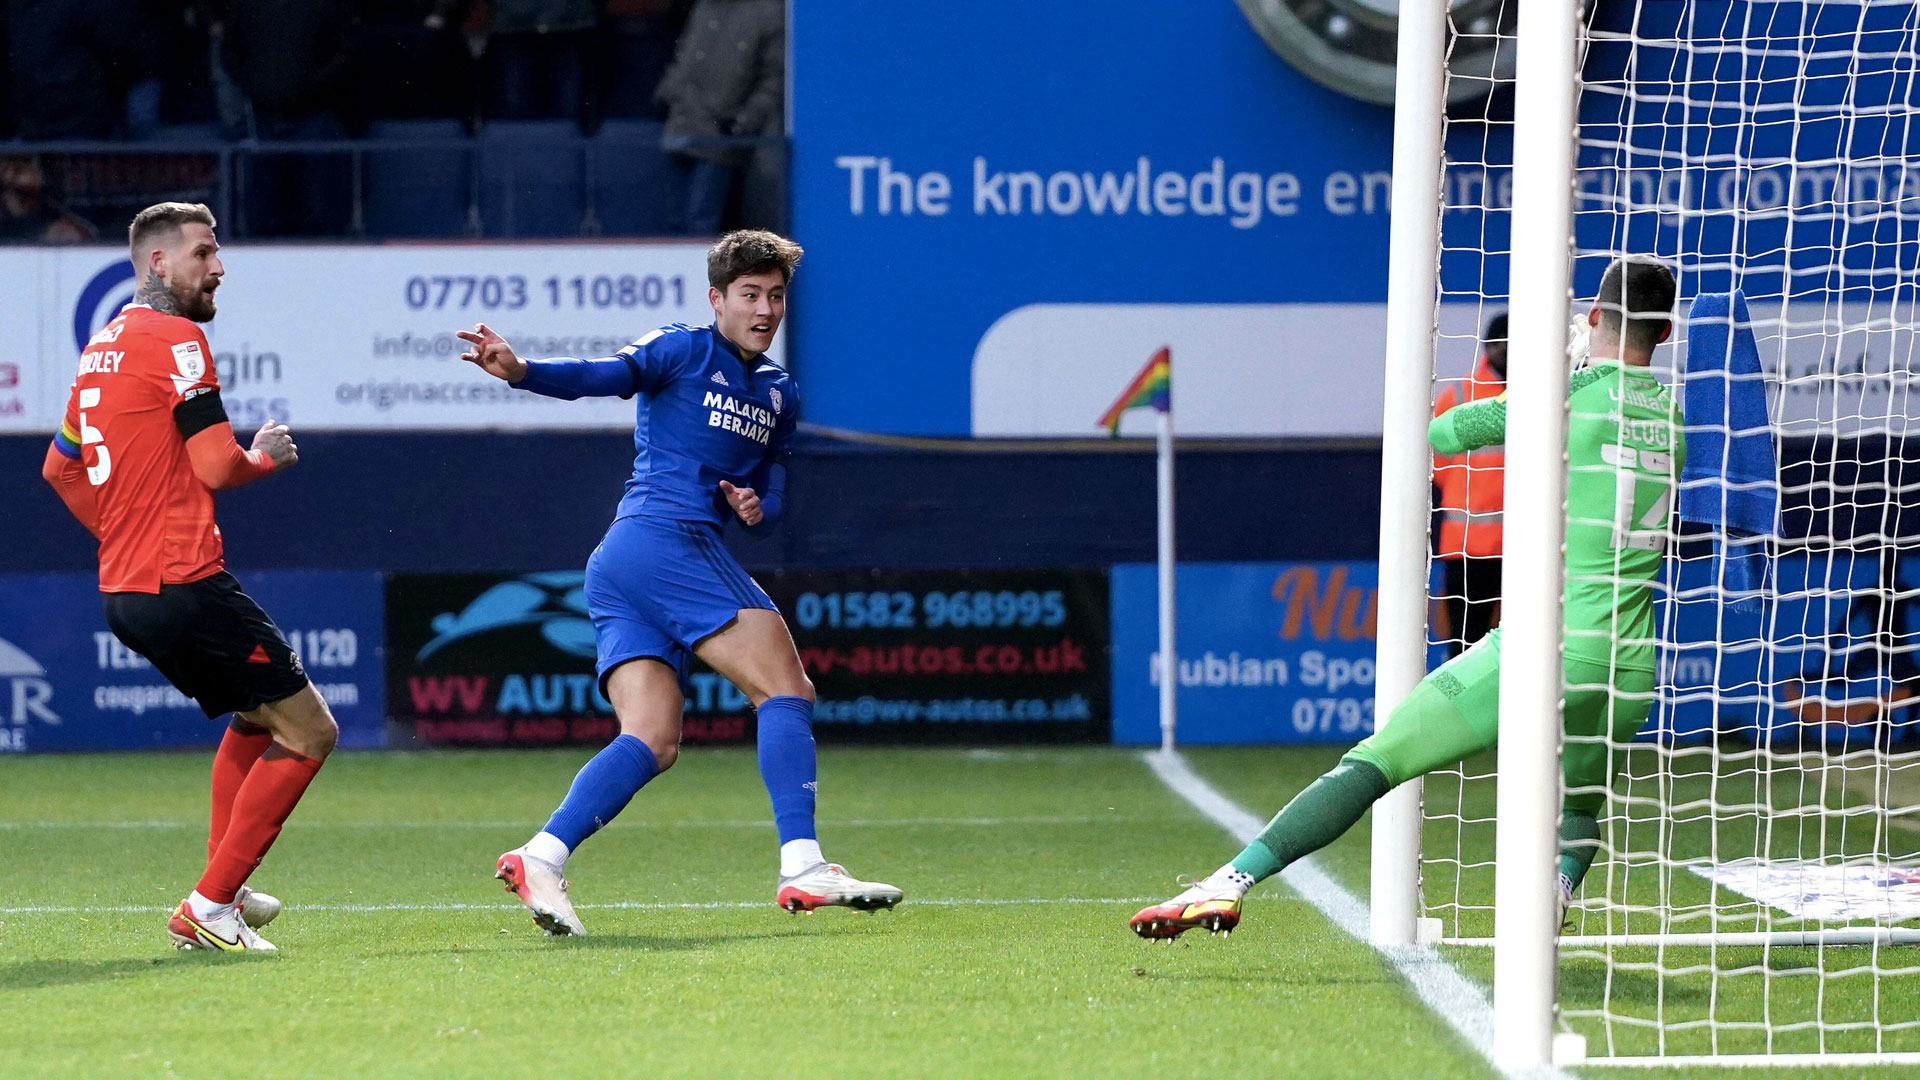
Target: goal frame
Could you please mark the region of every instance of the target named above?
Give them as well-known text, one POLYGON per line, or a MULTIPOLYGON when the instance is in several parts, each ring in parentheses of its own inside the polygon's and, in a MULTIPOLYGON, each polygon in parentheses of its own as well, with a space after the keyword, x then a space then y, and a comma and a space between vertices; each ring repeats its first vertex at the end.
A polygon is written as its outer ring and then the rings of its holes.
MULTIPOLYGON (((1581 1062, 1619 1066, 1786 1066, 1920 1063, 1920 1053, 1587 1057, 1579 1036, 1556 1038, 1556 970, 1561 947, 1920 944, 1920 929, 1873 927, 1804 931, 1558 936, 1553 891, 1561 785, 1559 724, 1519 724, 1502 730, 1497 759, 1494 937, 1442 938, 1440 920, 1420 918, 1421 782, 1411 780, 1375 804, 1372 822, 1370 930, 1375 945, 1482 946, 1494 949, 1493 1063, 1507 1071, 1581 1062)), ((1424 439, 1438 343, 1437 313, 1445 126, 1446 0, 1401 0, 1397 53, 1382 475, 1376 714, 1382 724, 1425 672, 1431 458, 1424 439)), ((1579 80, 1581 0, 1517 0, 1508 347, 1519 356, 1562 356, 1567 345, 1579 80)), ((1563 364, 1518 364, 1509 371, 1505 534, 1501 708, 1502 715, 1559 715, 1568 370, 1563 364)))

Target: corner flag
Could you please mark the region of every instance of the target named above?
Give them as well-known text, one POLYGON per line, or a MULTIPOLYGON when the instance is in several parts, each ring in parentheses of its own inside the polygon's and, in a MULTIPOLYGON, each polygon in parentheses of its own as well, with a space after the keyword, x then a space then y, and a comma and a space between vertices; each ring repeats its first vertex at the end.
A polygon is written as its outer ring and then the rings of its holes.
POLYGON ((1162 347, 1156 352, 1099 420, 1100 424, 1108 428, 1110 436, 1117 437, 1122 414, 1130 409, 1149 406, 1160 412, 1170 412, 1170 348, 1162 347))

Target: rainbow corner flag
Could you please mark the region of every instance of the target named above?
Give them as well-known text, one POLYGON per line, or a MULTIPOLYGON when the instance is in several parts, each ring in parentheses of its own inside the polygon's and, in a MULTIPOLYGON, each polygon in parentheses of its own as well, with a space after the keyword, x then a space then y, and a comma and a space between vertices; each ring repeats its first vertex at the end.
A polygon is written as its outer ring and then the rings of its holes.
POLYGON ((1157 350, 1100 419, 1099 423, 1108 428, 1110 436, 1117 437, 1122 413, 1135 408, 1149 406, 1160 412, 1170 412, 1170 348, 1164 347, 1157 350))

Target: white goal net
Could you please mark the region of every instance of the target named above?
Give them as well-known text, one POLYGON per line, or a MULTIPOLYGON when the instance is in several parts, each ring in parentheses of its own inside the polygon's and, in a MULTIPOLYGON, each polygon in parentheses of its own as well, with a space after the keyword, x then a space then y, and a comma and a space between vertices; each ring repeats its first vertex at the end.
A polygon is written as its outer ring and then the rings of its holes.
MULTIPOLYGON (((1675 337, 1656 354, 1655 370, 1686 409, 1688 463, 1657 589, 1659 668, 1650 720, 1636 739, 1617 744, 1595 861, 1563 925, 1558 964, 1559 1021, 1596 1060, 1769 1057, 1835 1061, 1920 1052, 1920 566, 1920 9, 1911 1, 1589 0, 1579 58, 1571 314, 1587 311, 1606 265, 1621 255, 1655 255, 1674 269, 1679 289, 1675 337)), ((1485 396, 1508 285, 1513 87, 1497 84, 1446 121, 1435 383, 1440 406, 1485 396)), ((1494 925, 1494 756, 1488 753, 1425 783, 1420 893, 1425 935, 1456 944, 1490 944, 1494 925)), ((1436 527, 1430 622, 1434 661, 1484 630, 1499 594, 1500 456, 1487 453, 1435 461, 1436 527)), ((1454 41, 1500 37, 1504 49, 1527 48, 1509 12, 1491 19, 1478 7, 1472 25, 1455 18, 1454 41)), ((1501 717, 1503 729, 1545 718, 1501 717)), ((1515 355, 1514 365, 1558 361, 1515 355)))

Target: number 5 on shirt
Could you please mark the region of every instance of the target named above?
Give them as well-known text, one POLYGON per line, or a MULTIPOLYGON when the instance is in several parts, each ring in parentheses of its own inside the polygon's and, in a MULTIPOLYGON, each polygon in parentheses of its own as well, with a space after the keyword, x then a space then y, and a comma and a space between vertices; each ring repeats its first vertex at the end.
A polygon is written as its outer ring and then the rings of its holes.
POLYGON ((96 445, 97 463, 87 467, 87 474, 90 484, 97 487, 104 484, 111 472, 111 460, 109 450, 103 443, 104 434, 96 428, 88 426, 85 410, 99 407, 102 396, 102 389, 98 387, 87 387, 79 389, 79 423, 82 447, 96 445))

